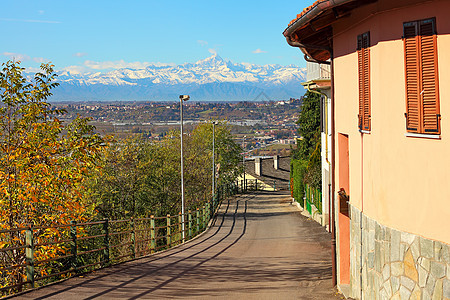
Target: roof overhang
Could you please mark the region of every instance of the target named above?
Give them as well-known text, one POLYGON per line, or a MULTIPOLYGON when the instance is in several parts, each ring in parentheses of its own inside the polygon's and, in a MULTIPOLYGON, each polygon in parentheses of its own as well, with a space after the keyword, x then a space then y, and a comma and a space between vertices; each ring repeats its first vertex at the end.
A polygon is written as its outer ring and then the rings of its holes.
POLYGON ((379 0, 319 0, 309 7, 304 9, 302 13, 296 16, 298 17, 290 22, 288 26, 283 33, 287 41, 291 46, 298 47, 305 55, 305 59, 312 61, 324 63, 331 58, 332 48, 332 37, 333 35, 332 24, 341 18, 348 17, 354 9, 364 5, 378 1, 379 0))

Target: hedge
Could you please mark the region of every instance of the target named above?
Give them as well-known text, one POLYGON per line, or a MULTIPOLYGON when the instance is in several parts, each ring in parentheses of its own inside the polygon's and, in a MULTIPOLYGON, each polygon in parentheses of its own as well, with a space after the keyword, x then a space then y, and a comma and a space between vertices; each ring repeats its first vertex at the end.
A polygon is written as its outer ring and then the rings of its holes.
POLYGON ((291 183, 293 180, 292 188, 293 186, 293 191, 290 192, 295 200, 295 201, 299 202, 302 207, 303 205, 303 200, 305 188, 304 178, 306 173, 308 162, 308 161, 297 159, 291 159, 291 166, 290 170, 291 183))

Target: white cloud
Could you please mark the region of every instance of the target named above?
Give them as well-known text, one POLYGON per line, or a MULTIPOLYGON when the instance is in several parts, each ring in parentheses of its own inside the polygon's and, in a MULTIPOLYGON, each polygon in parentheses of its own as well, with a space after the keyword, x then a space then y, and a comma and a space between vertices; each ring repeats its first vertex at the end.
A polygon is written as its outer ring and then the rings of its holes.
POLYGON ((84 74, 89 72, 88 68, 87 68, 84 66, 77 66, 73 65, 75 66, 69 66, 62 69, 61 71, 66 71, 72 74, 84 74))
POLYGON ((198 42, 201 46, 205 46, 208 45, 208 42, 203 40, 197 40, 197 44, 198 42))
POLYGON ((124 68, 139 69, 143 69, 147 67, 148 66, 159 66, 157 67, 166 66, 173 66, 174 64, 157 63, 147 62, 127 62, 123 60, 113 61, 107 61, 99 62, 87 60, 84 62, 84 66, 88 67, 88 68, 96 70, 117 69, 124 68))
POLYGON ((49 62, 49 60, 41 57, 34 57, 33 60, 34 61, 38 63, 44 63, 49 62))
POLYGON ((0 53, 4 56, 8 56, 11 60, 20 61, 27 61, 31 60, 31 57, 25 54, 16 53, 8 52, 2 52, 4 53, 0 53))
POLYGON ((87 53, 83 52, 76 52, 78 53, 74 53, 73 56, 78 57, 83 57, 89 55, 87 53))
POLYGON ((93 72, 111 71, 112 70, 124 68, 139 69, 144 69, 149 66, 161 67, 170 66, 175 66, 175 63, 145 62, 127 62, 123 60, 113 61, 105 61, 101 62, 95 61, 87 60, 81 65, 74 65, 62 68, 60 71, 65 71, 69 72, 73 74, 83 74, 93 72))
POLYGON ((85 60, 82 65, 74 65, 65 67, 57 70, 60 71, 66 71, 72 74, 83 74, 95 72, 106 72, 114 70, 123 68, 138 69, 144 69, 149 66, 162 67, 171 66, 175 66, 175 63, 148 62, 127 62, 123 60, 113 61, 103 61, 101 62, 97 61, 85 60))
POLYGON ((41 15, 45 13, 45 11, 43 10, 38 10, 38 13, 41 15))
POLYGON ((217 54, 217 50, 212 48, 211 48, 207 50, 209 51, 209 52, 213 54, 217 54))
POLYGON ((27 61, 31 61, 31 60, 37 63, 45 63, 49 61, 50 60, 40 57, 31 57, 28 55, 20 53, 6 52, 2 52, 1 55, 9 57, 9 59, 16 61, 20 61, 23 62, 27 61))
POLYGON ((13 22, 17 22, 34 23, 41 23, 58 24, 62 22, 58 21, 42 20, 24 19, 16 19, 4 18, 0 18, 0 21, 13 22))
POLYGON ((26 67, 25 70, 25 72, 30 73, 34 73, 34 74, 39 72, 43 72, 42 71, 40 68, 36 67, 26 67))
POLYGON ((258 48, 259 49, 257 49, 251 52, 257 54, 263 53, 267 53, 267 51, 264 51, 258 48))

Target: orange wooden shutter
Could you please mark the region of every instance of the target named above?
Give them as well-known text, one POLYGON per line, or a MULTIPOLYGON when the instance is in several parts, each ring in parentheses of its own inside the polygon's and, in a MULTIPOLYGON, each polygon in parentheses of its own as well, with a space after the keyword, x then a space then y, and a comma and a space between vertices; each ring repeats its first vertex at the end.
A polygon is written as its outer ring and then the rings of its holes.
POLYGON ((404 46, 405 56, 406 78, 406 126, 408 132, 419 132, 421 113, 419 101, 419 70, 417 34, 417 22, 404 23, 404 46))
POLYGON ((439 91, 438 82, 437 55, 437 47, 435 19, 427 19, 425 20, 404 23, 404 36, 405 56, 406 78, 406 95, 407 99, 406 103, 407 109, 406 118, 407 132, 438 134, 440 133, 439 91))
POLYGON ((364 92, 363 69, 364 71, 363 62, 362 39, 362 35, 358 35, 357 39, 357 43, 358 65, 358 73, 359 95, 359 103, 358 122, 358 126, 361 131, 363 127, 363 106, 364 92))
POLYGON ((358 67, 359 95, 359 106, 358 125, 361 130, 371 131, 371 122, 370 83, 370 36, 368 31, 366 33, 359 35, 357 39, 358 67))
POLYGON ((422 114, 423 122, 422 124, 424 133, 439 133, 440 129, 439 95, 438 90, 437 54, 437 49, 434 19, 419 21, 419 34, 421 61, 420 60, 421 68, 421 86, 422 114))

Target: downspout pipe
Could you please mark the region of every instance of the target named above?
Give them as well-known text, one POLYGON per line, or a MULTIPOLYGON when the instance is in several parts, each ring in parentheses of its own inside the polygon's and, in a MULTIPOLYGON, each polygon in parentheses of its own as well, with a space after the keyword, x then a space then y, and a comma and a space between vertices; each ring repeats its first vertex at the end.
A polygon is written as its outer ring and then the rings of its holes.
POLYGON ((333 286, 337 286, 337 279, 336 256, 336 235, 335 218, 336 214, 335 207, 335 168, 335 148, 336 150, 335 143, 335 98, 334 75, 334 59, 332 51, 330 54, 331 68, 331 145, 332 150, 331 153, 331 158, 332 178, 331 183, 332 197, 330 197, 332 214, 331 213, 332 233, 332 239, 331 243, 332 251, 332 282, 333 286))
MULTIPOLYGON (((311 84, 307 84, 306 87, 309 92, 318 94, 322 96, 324 100, 325 114, 325 159, 328 166, 329 171, 330 169, 330 162, 328 156, 328 107, 327 102, 328 96, 324 93, 315 90, 311 90, 310 85, 311 84)), ((328 211, 328 221, 329 227, 328 227, 331 233, 331 215, 332 211, 329 202, 328 211)), ((328 184, 328 199, 330 203, 331 196, 331 192, 330 190, 331 184, 328 184)), ((330 180, 330 176, 328 176, 328 180, 330 180)))
MULTIPOLYGON (((331 210, 331 229, 332 237, 331 241, 332 259, 332 282, 333 286, 337 286, 337 279, 336 256, 336 244, 335 207, 335 112, 334 89, 334 65, 333 60, 334 58, 332 49, 325 47, 318 46, 314 46, 315 49, 324 50, 330 53, 330 62, 323 62, 315 60, 311 58, 312 63, 313 62, 330 64, 331 70, 331 149, 332 147, 331 156, 331 168, 332 170, 330 204, 329 206, 331 210)), ((311 45, 306 45, 295 41, 291 41, 290 37, 286 36, 286 39, 289 45, 300 48, 306 55, 303 48, 310 46, 311 50, 312 49, 311 45)))
MULTIPOLYGON (((322 96, 323 98, 324 96, 324 100, 328 99, 328 97, 326 94, 319 91, 313 90, 311 90, 309 82, 307 85, 306 83, 307 90, 312 93, 314 93, 322 96)), ((325 118, 326 122, 325 127, 325 135, 328 137, 328 111, 327 106, 328 105, 324 105, 325 109, 325 113, 326 117, 325 118)), ((330 162, 328 158, 328 138, 327 139, 326 137, 325 142, 326 143, 325 150, 325 159, 328 165, 330 164, 330 162)), ((326 104, 326 102, 324 103, 326 104)))

